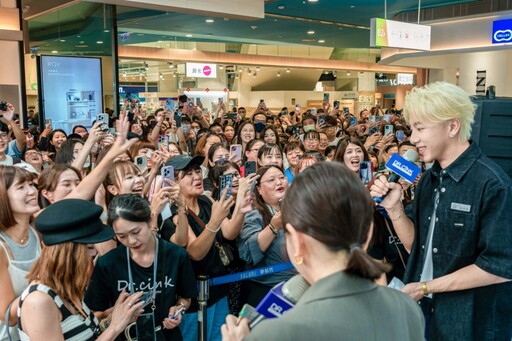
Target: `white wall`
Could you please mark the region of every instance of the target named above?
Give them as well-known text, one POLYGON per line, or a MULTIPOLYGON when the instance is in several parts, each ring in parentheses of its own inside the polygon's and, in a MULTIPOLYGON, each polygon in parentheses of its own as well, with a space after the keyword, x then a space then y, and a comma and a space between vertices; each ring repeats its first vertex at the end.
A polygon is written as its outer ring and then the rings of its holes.
POLYGON ((510 77, 512 70, 510 67, 512 56, 510 53, 489 52, 481 52, 479 53, 463 54, 460 58, 460 71, 459 86, 472 95, 476 94, 476 79, 477 71, 486 70, 486 88, 490 85, 496 85, 496 96, 512 96, 511 87, 511 77, 510 77))

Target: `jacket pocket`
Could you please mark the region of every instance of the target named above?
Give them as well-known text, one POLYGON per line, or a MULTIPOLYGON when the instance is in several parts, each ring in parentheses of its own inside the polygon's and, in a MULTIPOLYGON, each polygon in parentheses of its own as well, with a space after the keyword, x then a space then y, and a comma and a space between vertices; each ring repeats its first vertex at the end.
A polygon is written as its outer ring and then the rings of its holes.
POLYGON ((452 255, 463 257, 469 257, 473 255, 476 249, 477 233, 476 229, 477 221, 476 214, 449 210, 447 214, 446 219, 446 227, 445 234, 440 237, 445 241, 445 248, 446 252, 452 255))

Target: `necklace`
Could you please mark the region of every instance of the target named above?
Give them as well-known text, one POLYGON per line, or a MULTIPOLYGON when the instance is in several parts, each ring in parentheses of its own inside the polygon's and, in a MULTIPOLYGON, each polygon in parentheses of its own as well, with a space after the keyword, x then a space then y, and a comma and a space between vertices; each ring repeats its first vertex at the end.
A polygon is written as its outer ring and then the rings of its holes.
POLYGON ((27 230, 24 234, 24 236, 20 237, 14 235, 14 233, 7 233, 8 236, 14 241, 19 244, 23 245, 28 241, 29 237, 29 231, 27 230))

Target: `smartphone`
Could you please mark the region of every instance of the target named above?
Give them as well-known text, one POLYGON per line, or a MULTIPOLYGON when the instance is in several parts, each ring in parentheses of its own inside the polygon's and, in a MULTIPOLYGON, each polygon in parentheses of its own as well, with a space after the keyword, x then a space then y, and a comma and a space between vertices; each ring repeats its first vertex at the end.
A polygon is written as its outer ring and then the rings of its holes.
POLYGON ((329 101, 329 93, 324 93, 323 96, 323 101, 324 103, 328 103, 329 101))
POLYGON ((226 118, 228 119, 232 119, 233 120, 237 118, 237 113, 233 112, 229 112, 226 114, 226 118))
POLYGON ((381 116, 376 115, 375 117, 375 121, 376 123, 380 123, 381 121, 381 116))
POLYGON ((220 182, 219 187, 219 196, 221 195, 225 188, 227 188, 225 199, 228 199, 231 195, 231 189, 233 178, 233 174, 227 174, 225 175, 221 175, 219 179, 220 182))
POLYGON ((174 314, 174 315, 170 317, 171 320, 175 320, 180 316, 178 315, 182 314, 185 309, 184 305, 183 307, 182 305, 174 314))
POLYGON ((165 106, 165 110, 168 111, 173 111, 175 107, 175 104, 173 100, 168 98, 166 101, 165 106))
POLYGON ((323 127, 326 123, 326 115, 322 115, 318 116, 318 118, 317 123, 319 127, 323 127))
POLYGON ((245 177, 246 177, 251 174, 256 173, 256 162, 254 161, 246 161, 244 165, 244 173, 245 177))
POLYGON ((238 144, 234 144, 230 146, 230 160, 236 163, 239 163, 242 159, 242 145, 238 144))
POLYGON ((223 103, 223 99, 221 96, 219 99, 218 97, 218 103, 220 103, 218 104, 223 103))
POLYGON ((396 134, 396 137, 399 142, 403 142, 404 140, 404 131, 402 130, 397 130, 395 134, 396 134))
POLYGON ((194 105, 195 104, 191 101, 189 101, 188 104, 189 107, 193 107, 194 105))
POLYGON ((152 301, 152 293, 150 292, 144 292, 144 293, 141 297, 136 303, 143 302, 144 302, 144 305, 141 307, 139 308, 141 309, 145 307, 151 303, 152 301))
POLYGON ((201 102, 201 98, 196 98, 196 104, 202 103, 201 102))
MULTIPOLYGON (((182 123, 182 114, 179 112, 175 112, 174 115, 174 119, 176 123, 176 127, 178 128, 181 127, 182 123)), ((189 103, 191 103, 190 101, 189 103)))
POLYGON ((317 108, 312 108, 310 109, 311 115, 316 116, 317 114, 317 108))
POLYGON ((264 101, 264 99, 260 99, 260 103, 263 103, 264 101))
POLYGON ((390 116, 389 114, 385 114, 383 117, 383 120, 389 123, 390 121, 390 116))
POLYGON ((98 114, 96 119, 98 122, 102 122, 107 124, 108 126, 109 122, 109 115, 107 114, 98 114))
POLYGON ((300 134, 300 126, 293 126, 292 129, 292 135, 297 136, 300 134))
POLYGON ((350 120, 350 126, 353 126, 357 124, 357 118, 355 117, 351 117, 350 120))
POLYGON ((163 151, 168 151, 169 145, 169 136, 167 135, 159 135, 158 140, 158 150, 163 151))
POLYGON ((371 181, 373 173, 372 165, 371 161, 362 161, 360 164, 360 168, 359 172, 360 178, 363 183, 363 184, 367 184, 371 181))
POLYGON ((379 132, 379 127, 377 126, 372 126, 371 128, 370 126, 369 133, 371 135, 373 135, 379 132))
POLYGON ((140 171, 144 170, 147 166, 148 163, 147 156, 137 156, 134 161, 134 162, 136 166, 140 171))
POLYGON ((45 119, 45 127, 47 128, 51 128, 52 126, 52 119, 45 119))
POLYGON ((301 105, 300 104, 296 104, 295 111, 300 111, 301 109, 301 105))
POLYGON ((369 121, 372 122, 376 122, 376 116, 374 115, 370 115, 368 118, 369 121))
POLYGON ((340 101, 334 101, 333 105, 334 109, 339 109, 340 103, 340 101))
POLYGON ((251 183, 250 192, 249 190, 251 197, 254 193, 254 192, 256 185, 256 181, 254 181, 251 183))
POLYGON ((347 107, 343 107, 343 111, 344 115, 349 115, 349 108, 347 107))
POLYGON ((170 187, 170 186, 166 181, 165 183, 164 179, 167 179, 173 182, 174 182, 174 170, 173 166, 163 166, 161 170, 162 183, 162 187, 170 187))
POLYGON ((108 123, 101 123, 100 128, 100 129, 102 132, 106 132, 110 130, 109 129, 108 123))
POLYGON ((385 125, 384 130, 384 135, 393 134, 394 130, 394 126, 392 125, 385 125))

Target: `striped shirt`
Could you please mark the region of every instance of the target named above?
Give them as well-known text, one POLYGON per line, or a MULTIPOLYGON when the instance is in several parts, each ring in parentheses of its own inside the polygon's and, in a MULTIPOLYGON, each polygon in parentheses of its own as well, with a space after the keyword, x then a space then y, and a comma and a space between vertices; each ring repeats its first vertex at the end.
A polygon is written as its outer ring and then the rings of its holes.
POLYGON ((29 336, 23 331, 23 322, 21 319, 21 311, 23 303, 27 296, 34 291, 38 291, 49 295, 54 301, 62 315, 61 326, 62 332, 65 340, 70 341, 83 341, 94 340, 99 336, 100 332, 98 326, 98 322, 94 315, 82 301, 82 308, 89 318, 85 319, 81 314, 72 314, 69 310, 63 303, 62 299, 50 288, 42 284, 34 284, 27 288, 22 294, 20 298, 18 313, 19 324, 18 327, 21 341, 30 340, 29 336))

